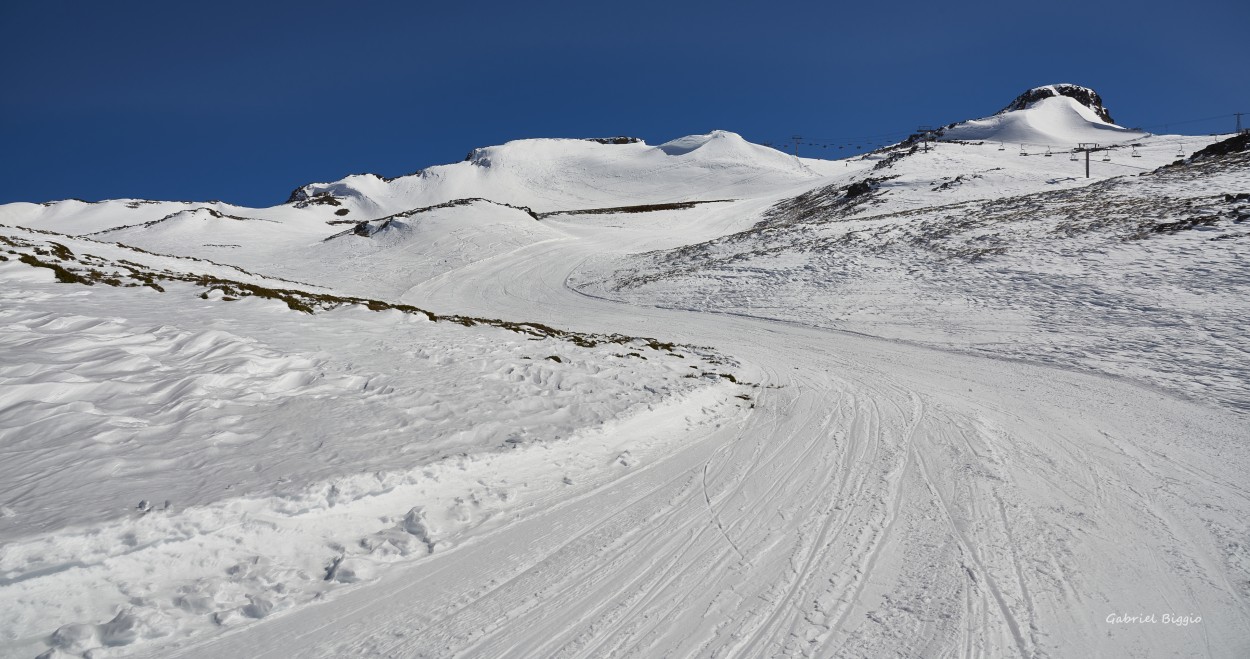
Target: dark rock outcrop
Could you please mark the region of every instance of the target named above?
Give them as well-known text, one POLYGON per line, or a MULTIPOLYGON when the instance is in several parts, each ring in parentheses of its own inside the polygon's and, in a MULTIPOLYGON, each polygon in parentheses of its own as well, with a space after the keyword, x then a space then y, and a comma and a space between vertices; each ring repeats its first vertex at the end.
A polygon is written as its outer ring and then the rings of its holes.
POLYGON ((640 138, 624 136, 616 136, 618 137, 598 138, 583 138, 584 140, 603 144, 616 145, 633 144, 643 142, 640 138))
POLYGON ((1250 131, 1245 131, 1228 139, 1208 146, 1194 153, 1191 159, 1191 161, 1214 157, 1223 156, 1250 150, 1250 131))

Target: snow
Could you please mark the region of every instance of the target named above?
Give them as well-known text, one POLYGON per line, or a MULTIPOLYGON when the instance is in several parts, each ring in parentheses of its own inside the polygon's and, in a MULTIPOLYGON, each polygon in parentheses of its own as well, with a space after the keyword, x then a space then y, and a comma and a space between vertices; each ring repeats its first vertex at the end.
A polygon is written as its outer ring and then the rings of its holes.
POLYGON ((364 174, 303 188, 304 201, 255 210, 218 202, 65 202, 0 206, 0 656, 942 656, 1241 656, 1250 645, 1250 519, 1246 327, 1250 180, 1246 153, 1159 169, 1215 138, 1130 133, 1062 95, 949 129, 928 151, 905 144, 842 162, 797 159, 721 130, 660 144, 528 139, 473 151, 469 160, 390 180, 364 174), (1125 145, 1085 167, 1059 152, 1081 140, 1125 145))
POLYGON ((966 140, 984 140, 1033 145, 1050 145, 1059 150, 1069 150, 1082 142, 1109 143, 1126 143, 1145 137, 1146 133, 1102 122, 1094 111, 1072 98, 1057 96, 1044 99, 1025 109, 957 124, 943 131, 943 139, 966 140))
POLYGON ((607 260, 576 274, 587 291, 648 303, 784 319, 982 353, 1080 367, 1148 382, 1180 393, 1250 411, 1250 397, 1244 384, 1250 373, 1250 356, 1234 338, 1243 334, 1242 319, 1250 309, 1244 270, 1250 244, 1246 240, 1250 202, 1225 200, 1225 194, 1245 188, 1245 162, 1195 177, 1185 169, 1111 180, 1086 188, 1050 190, 1011 200, 969 200, 937 205, 928 199, 965 197, 995 185, 976 181, 938 192, 943 177, 994 152, 989 146, 943 144, 927 159, 914 155, 894 168, 911 168, 862 207, 793 223, 790 210, 764 225, 675 251, 607 260), (1193 218, 1210 218, 1189 229, 1169 230, 1167 225, 1193 218))
MULTIPOLYGON (((6 505, 0 524, 0 589, 23 606, 0 611, 4 645, 19 650, 47 634, 48 620, 63 620, 51 644, 73 651, 187 634, 253 619, 325 596, 327 583, 358 583, 381 566, 447 548, 498 516, 516 516, 533 501, 570 488, 554 465, 576 476, 578 488, 593 487, 624 450, 645 456, 656 438, 627 430, 632 422, 658 432, 676 410, 684 414, 677 427, 710 423, 742 404, 730 394, 739 387, 714 376, 686 377, 720 368, 687 351, 681 358, 649 348, 612 344, 592 349, 497 329, 430 322, 425 316, 348 307, 328 312, 312 324, 280 302, 252 297, 226 302, 220 291, 166 280, 164 290, 55 284, 53 272, 10 259, 0 263, 5 286, 0 336, 0 442, 6 449, 0 498, 6 505), (399 522, 378 520, 419 506, 424 511, 399 522), (336 554, 346 561, 325 574, 336 554), (125 634, 110 629, 124 623, 135 628, 125 634), (120 621, 92 620, 107 611, 120 621)), ((53 250, 45 235, 16 231, 6 234, 23 255, 53 250)), ((109 246, 61 237, 56 243, 82 258, 109 246)), ((183 262, 134 253, 126 255, 168 268, 183 262)))
POLYGON ((718 130, 708 134, 683 138, 654 147, 641 142, 626 144, 603 144, 593 141, 569 139, 530 139, 474 150, 465 162, 433 167, 388 181, 371 175, 352 176, 337 182, 305 186, 310 194, 329 192, 377 217, 414 208, 438 204, 460 198, 478 197, 531 208, 537 212, 610 207, 746 196, 781 187, 800 185, 820 177, 812 168, 824 166, 816 161, 798 159, 766 147, 750 144, 734 133, 718 130))

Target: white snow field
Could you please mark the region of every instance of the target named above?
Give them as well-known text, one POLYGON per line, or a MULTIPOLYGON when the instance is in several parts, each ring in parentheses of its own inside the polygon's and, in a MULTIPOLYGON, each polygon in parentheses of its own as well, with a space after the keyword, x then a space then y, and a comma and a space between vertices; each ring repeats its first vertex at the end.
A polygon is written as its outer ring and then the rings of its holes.
POLYGON ((467 161, 389 180, 367 175, 303 187, 275 208, 135 200, 0 205, 0 655, 17 657, 682 656, 1240 657, 1250 655, 1250 360, 1244 319, 1250 309, 1250 155, 1237 140, 1194 154, 1224 137, 1152 135, 1116 127, 1091 90, 1062 84, 1031 90, 997 116, 945 127, 927 152, 914 140, 849 161, 800 160, 720 131, 652 147, 635 140, 526 140, 474 151, 467 161), (1067 151, 1092 140, 1116 149, 1091 154, 1091 179, 1067 151))

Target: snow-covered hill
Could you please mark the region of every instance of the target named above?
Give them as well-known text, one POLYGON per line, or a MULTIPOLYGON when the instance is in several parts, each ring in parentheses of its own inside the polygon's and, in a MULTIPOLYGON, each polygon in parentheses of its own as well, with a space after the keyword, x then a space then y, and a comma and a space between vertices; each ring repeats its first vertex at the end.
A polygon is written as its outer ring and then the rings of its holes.
POLYGON ((1113 123, 1109 112, 1102 104, 1101 97, 1091 89, 1069 84, 1059 84, 1034 88, 1025 92, 1000 112, 990 117, 954 124, 941 130, 941 138, 956 140, 987 140, 1035 146, 1047 145, 1062 151, 1068 151, 1082 143, 1113 143, 1124 144, 1146 137, 1147 133, 1124 128, 1113 123))
MULTIPOLYGON (((1145 175, 1111 179, 1084 188, 1062 189, 1000 199, 971 199, 917 207, 890 197, 909 193, 883 187, 849 198, 845 190, 821 190, 772 206, 756 226, 728 236, 671 250, 609 258, 576 274, 586 290, 648 304, 688 307, 790 320, 992 354, 1087 368, 1151 382, 1191 396, 1250 412, 1250 352, 1239 340, 1250 303, 1244 266, 1250 255, 1250 152, 1161 169, 1145 175)), ((939 150, 977 148, 942 144, 939 150)))
POLYGON ((1004 656, 1243 655, 1250 646, 1250 498, 1242 485, 1250 471, 1250 336, 1243 321, 1250 311, 1250 158, 1245 137, 1154 135, 1118 127, 1094 90, 1067 84, 1032 88, 998 112, 844 161, 802 160, 721 130, 650 146, 636 139, 529 139, 473 150, 465 160, 390 179, 367 174, 302 186, 276 207, 145 200, 0 205, 0 656, 48 656, 1004 656), (1118 613, 1184 617, 1185 625, 1110 623, 1118 613), (1069 153, 1081 141, 1107 146, 1086 161, 1069 153))
POLYGON ((798 158, 747 142, 735 133, 715 131, 651 146, 634 139, 530 139, 474 150, 464 162, 427 168, 410 175, 387 180, 371 174, 354 175, 332 183, 309 184, 296 190, 285 204, 267 208, 245 208, 222 202, 177 202, 116 200, 93 203, 71 200, 40 204, 18 203, 0 206, 0 224, 46 229, 186 256, 202 256, 247 268, 339 286, 356 294, 395 293, 424 279, 522 245, 560 236, 539 221, 544 215, 605 209, 659 210, 665 205, 710 202, 803 190, 819 182, 839 164, 798 158))
POLYGON ((295 198, 329 194, 364 213, 380 216, 463 198, 479 198, 528 207, 541 212, 755 196, 762 192, 798 186, 817 179, 829 163, 796 158, 767 147, 751 144, 735 133, 715 130, 707 135, 686 136, 654 147, 637 140, 609 140, 539 139, 521 140, 494 147, 474 149, 464 162, 428 168, 407 176, 390 179, 369 175, 352 176, 337 182, 311 184, 296 190, 295 198))

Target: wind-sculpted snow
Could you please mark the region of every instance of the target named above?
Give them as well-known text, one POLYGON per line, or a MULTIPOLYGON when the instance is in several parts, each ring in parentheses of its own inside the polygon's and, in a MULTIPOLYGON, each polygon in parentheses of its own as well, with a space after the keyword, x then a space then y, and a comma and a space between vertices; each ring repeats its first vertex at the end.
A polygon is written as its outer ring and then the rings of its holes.
POLYGON ((164 277, 160 287, 92 284, 81 264, 107 269, 88 249, 107 250, 107 245, 14 232, 0 270, 0 443, 6 455, 0 470, 0 600, 22 605, 0 607, 0 648, 38 648, 40 641, 73 653, 196 634, 243 623, 325 597, 335 584, 370 581, 384 566, 445 550, 501 518, 516 518, 542 498, 592 486, 618 469, 621 454, 644 460, 657 439, 615 430, 623 423, 655 424, 663 410, 691 410, 690 424, 707 423, 713 410, 739 409, 723 370, 691 351, 609 342, 593 347, 496 328, 429 321, 425 315, 349 306, 311 316, 255 294, 232 302, 222 289, 164 277))

